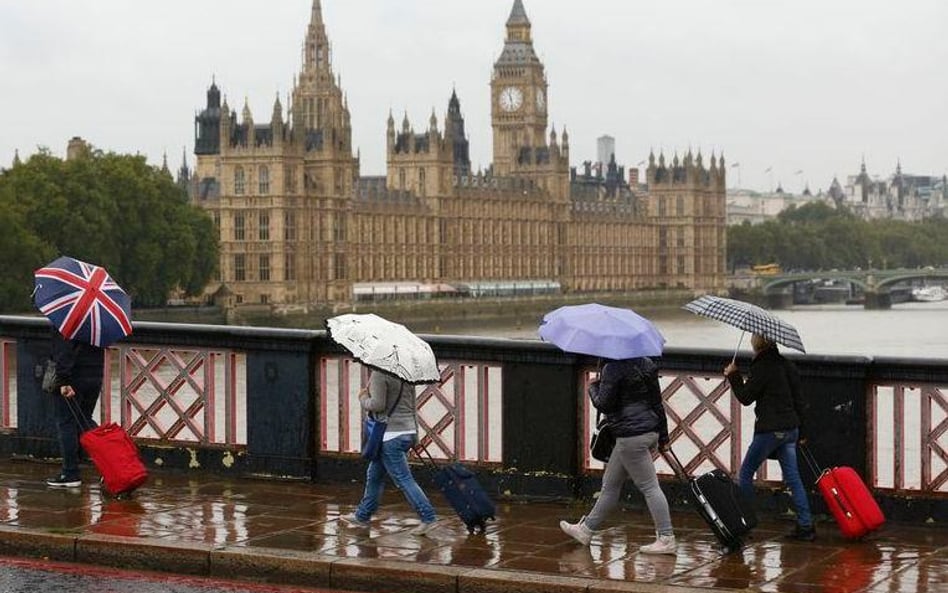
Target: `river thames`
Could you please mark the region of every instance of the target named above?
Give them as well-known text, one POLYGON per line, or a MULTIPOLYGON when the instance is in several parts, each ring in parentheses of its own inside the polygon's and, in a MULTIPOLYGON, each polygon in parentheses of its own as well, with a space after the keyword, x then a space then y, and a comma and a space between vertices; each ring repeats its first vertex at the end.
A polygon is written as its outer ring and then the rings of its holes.
MULTIPOLYGON (((809 354, 921 358, 948 360, 948 301, 930 303, 900 303, 887 310, 865 310, 861 306, 841 305, 810 305, 775 311, 776 315, 796 327, 809 354)), ((666 347, 701 348, 720 350, 733 349, 741 338, 741 331, 719 322, 703 318, 679 309, 637 310, 653 321, 666 338, 666 347)), ((454 325, 443 322, 439 333, 527 339, 538 339, 536 326, 525 323, 502 322, 494 323, 480 321, 475 324, 454 325)), ((740 351, 750 353, 749 336, 744 336, 740 351)))

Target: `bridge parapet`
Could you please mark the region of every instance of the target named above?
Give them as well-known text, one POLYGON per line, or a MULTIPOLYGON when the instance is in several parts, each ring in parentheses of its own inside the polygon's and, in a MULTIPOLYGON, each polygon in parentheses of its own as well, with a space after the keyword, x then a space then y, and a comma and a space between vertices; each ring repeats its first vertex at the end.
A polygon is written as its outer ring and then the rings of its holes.
MULTIPOLYGON (((133 435, 149 465, 188 470, 192 468, 235 474, 329 480, 358 479, 363 473, 358 392, 369 373, 320 331, 136 322, 134 335, 111 350, 100 418, 118 421, 133 435)), ((492 492, 567 498, 593 494, 599 487, 602 466, 588 455, 588 439, 596 417, 585 394, 597 360, 565 353, 543 342, 451 336, 425 336, 437 354, 442 373, 440 382, 417 390, 423 437, 436 458, 462 460, 477 468, 492 492)), ((864 476, 892 518, 948 520, 948 436, 944 419, 948 411, 948 363, 936 361, 789 355, 799 366, 807 399, 806 429, 814 455, 824 465, 850 465, 864 476)), ((753 433, 753 411, 738 404, 720 373, 732 351, 669 349, 659 361, 674 450, 693 473, 719 468, 734 476, 753 433)), ((47 324, 38 318, 0 316, 0 453, 48 458, 58 456, 50 397, 42 392, 35 370, 49 350, 47 324)), ((767 505, 787 505, 776 462, 767 462, 759 476, 758 491, 767 505)), ((675 500, 684 500, 669 466, 659 458, 656 464, 675 500)))

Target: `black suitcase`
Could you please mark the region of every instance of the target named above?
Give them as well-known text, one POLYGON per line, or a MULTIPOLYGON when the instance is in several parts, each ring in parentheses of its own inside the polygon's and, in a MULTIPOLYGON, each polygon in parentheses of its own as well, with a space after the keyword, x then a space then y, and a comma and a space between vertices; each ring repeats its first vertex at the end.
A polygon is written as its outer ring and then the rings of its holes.
POLYGON ((725 554, 740 550, 743 546, 743 537, 757 525, 757 518, 752 506, 744 500, 737 485, 728 474, 720 469, 716 469, 697 477, 689 476, 673 451, 669 451, 682 478, 685 480, 690 500, 711 529, 722 546, 725 554))
POLYGON ((469 533, 484 533, 486 529, 486 521, 494 520, 496 511, 494 503, 480 484, 472 471, 461 464, 456 462, 441 466, 435 463, 433 459, 424 447, 420 446, 434 470, 434 481, 452 507, 467 527, 469 533))

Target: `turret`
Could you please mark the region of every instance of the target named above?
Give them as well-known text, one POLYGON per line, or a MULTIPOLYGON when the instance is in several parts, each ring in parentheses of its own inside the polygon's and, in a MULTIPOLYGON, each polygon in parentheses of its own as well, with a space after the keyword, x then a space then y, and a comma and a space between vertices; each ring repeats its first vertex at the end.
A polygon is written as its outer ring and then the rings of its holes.
POLYGON ((394 149, 396 137, 395 127, 395 123, 391 109, 387 120, 387 150, 390 155, 394 149))
POLYGON ((241 124, 244 128, 246 133, 246 145, 249 147, 255 147, 255 128, 248 100, 245 97, 245 104, 242 113, 242 120, 241 124))
POLYGON ((283 109, 279 98, 279 94, 277 94, 274 104, 271 119, 271 124, 272 138, 274 145, 278 145, 282 143, 284 136, 284 130, 283 109))

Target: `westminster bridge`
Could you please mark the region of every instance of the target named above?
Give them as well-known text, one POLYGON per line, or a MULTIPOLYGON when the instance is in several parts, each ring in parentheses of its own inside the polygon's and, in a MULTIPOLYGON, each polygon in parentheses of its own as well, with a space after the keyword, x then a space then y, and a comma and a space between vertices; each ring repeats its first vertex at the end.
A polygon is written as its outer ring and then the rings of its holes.
POLYGON ((854 295, 858 294, 866 309, 889 309, 893 302, 893 294, 900 289, 907 290, 916 285, 933 283, 948 284, 948 268, 935 268, 930 266, 923 268, 908 268, 877 270, 840 270, 799 272, 770 275, 759 275, 736 277, 732 280, 735 286, 742 286, 753 297, 769 308, 777 309, 790 307, 793 303, 793 287, 799 283, 812 283, 818 281, 830 282, 836 284, 847 284, 854 295))

